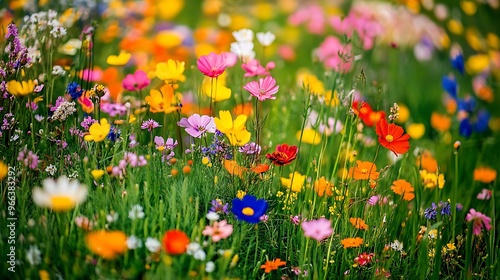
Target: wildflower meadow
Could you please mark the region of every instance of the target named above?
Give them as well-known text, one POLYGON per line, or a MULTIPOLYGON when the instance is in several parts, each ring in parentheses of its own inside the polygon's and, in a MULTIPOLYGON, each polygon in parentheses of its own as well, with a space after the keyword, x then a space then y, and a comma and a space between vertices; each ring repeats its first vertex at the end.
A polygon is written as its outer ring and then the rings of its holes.
POLYGON ((1 279, 491 279, 500 279, 499 206, 497 173, 500 169, 500 0, 395 0, 389 1, 300 0, 248 1, 226 0, 66 0, 62 1, 7 0, 0 3, 0 109, 1 279))

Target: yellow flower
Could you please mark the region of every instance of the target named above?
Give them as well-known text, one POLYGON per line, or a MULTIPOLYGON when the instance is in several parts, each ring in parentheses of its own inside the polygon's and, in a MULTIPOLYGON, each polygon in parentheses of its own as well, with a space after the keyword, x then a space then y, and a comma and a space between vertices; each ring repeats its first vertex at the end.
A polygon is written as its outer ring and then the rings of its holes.
POLYGON ((50 277, 49 273, 45 270, 40 270, 39 273, 40 280, 49 280, 50 278, 50 277))
POLYGON ((182 42, 182 37, 177 32, 169 30, 166 30, 159 32, 156 36, 155 40, 158 45, 164 48, 173 48, 179 46, 182 42))
POLYGON ((26 96, 34 92, 35 84, 33 80, 24 81, 20 82, 15 80, 10 80, 12 81, 7 82, 7 91, 12 95, 16 97, 21 97, 26 96))
POLYGON ((43 189, 38 187, 34 188, 32 196, 35 203, 37 205, 44 208, 49 208, 55 211, 65 211, 73 209, 76 206, 82 203, 86 200, 88 190, 86 186, 80 184, 77 180, 70 181, 67 177, 63 176, 56 181, 50 178, 43 181, 43 189))
POLYGON ((497 50, 499 49, 500 45, 500 39, 496 34, 492 33, 488 33, 486 38, 488 46, 492 49, 497 50))
POLYGON ((85 240, 88 248, 94 253, 100 256, 105 259, 112 259, 119 255, 124 253, 127 249, 127 242, 126 244, 127 236, 121 231, 111 231, 99 230, 101 231, 92 232, 86 235, 85 240))
POLYGON ((315 130, 311 128, 305 128, 303 131, 303 133, 300 132, 302 131, 298 131, 296 135, 297 140, 299 140, 300 142, 301 134, 302 134, 302 142, 310 144, 315 145, 319 144, 321 141, 321 135, 315 130))
POLYGON ((186 78, 183 74, 185 69, 185 62, 182 62, 175 60, 170 59, 166 62, 162 62, 157 64, 156 67, 156 77, 167 82, 174 82, 178 81, 180 82, 184 82, 186 78))
POLYGON ((91 173, 92 177, 93 175, 94 180, 100 180, 100 179, 105 173, 105 171, 103 170, 92 170, 91 173))
POLYGON ((407 126, 407 132, 413 140, 414 139, 419 139, 424 135, 425 131, 425 125, 421 123, 414 123, 407 126))
POLYGON ((448 23, 448 28, 450 32, 455 34, 458 35, 462 34, 463 32, 463 26, 461 22, 457 20, 453 19, 451 19, 448 23))
POLYGON ((122 50, 118 56, 116 55, 109 55, 106 61, 109 65, 116 66, 122 66, 126 64, 127 64, 131 57, 131 54, 126 52, 122 50))
POLYGON ((475 50, 476 51, 480 51, 485 50, 486 44, 482 38, 478 30, 474 28, 467 28, 465 34, 466 41, 467 41, 471 48, 475 50))
POLYGON ((168 114, 175 111, 180 108, 177 106, 172 106, 176 104, 176 100, 174 98, 174 91, 172 85, 167 84, 161 87, 159 91, 155 89, 150 90, 150 95, 145 98, 146 102, 150 105, 150 111, 153 113, 158 113, 162 112, 168 114))
POLYGON ((487 68, 488 68, 490 64, 490 60, 487 54, 477 54, 469 57, 465 65, 467 72, 471 74, 476 74, 481 72, 487 68))
POLYGON ((238 199, 243 199, 243 198, 246 194, 246 192, 242 190, 238 190, 236 196, 238 199))
POLYGON ((215 123, 218 130, 225 134, 228 138, 232 146, 242 146, 250 141, 251 133, 246 130, 245 124, 247 119, 247 115, 238 115, 236 119, 233 121, 230 111, 222 110, 219 113, 219 117, 214 118, 215 123))
POLYGON ((323 82, 320 80, 314 75, 310 73, 306 70, 299 70, 299 71, 297 75, 297 85, 302 88, 303 88, 312 94, 321 95, 325 94, 325 88, 323 82))
POLYGON ((445 181, 444 179, 444 175, 442 174, 435 173, 429 172, 426 170, 420 170, 420 175, 425 188, 434 189, 437 185, 439 189, 443 189, 445 181))
POLYGON ((87 141, 93 141, 98 142, 102 141, 106 138, 109 133, 111 127, 107 120, 108 119, 102 118, 99 124, 98 122, 97 122, 91 125, 89 129, 89 134, 84 136, 84 140, 87 141))
POLYGON ((476 12, 477 8, 476 4, 472 1, 462 1, 460 4, 461 7, 465 14, 469 15, 474 15, 476 12))
POLYGON ((281 182, 282 185, 287 188, 291 189, 291 191, 296 192, 300 192, 304 184, 306 177, 306 176, 299 173, 300 172, 295 171, 294 173, 290 173, 288 178, 280 178, 281 182))
POLYGON ((409 119, 410 113, 409 109, 406 105, 402 104, 398 104, 399 107, 398 116, 395 120, 395 122, 400 124, 404 123, 409 119))
POLYGON ((161 0, 159 1, 154 1, 158 4, 154 7, 156 7, 158 15, 161 19, 166 20, 170 20, 177 16, 184 6, 184 0, 161 0))
POLYGON ((214 80, 208 77, 205 77, 202 83, 202 91, 205 95, 209 97, 215 102, 226 100, 231 97, 231 89, 225 86, 226 84, 226 74, 224 73, 214 80))
POLYGON ((8 173, 8 166, 1 161, 0 162, 0 181, 1 181, 5 178, 8 173))

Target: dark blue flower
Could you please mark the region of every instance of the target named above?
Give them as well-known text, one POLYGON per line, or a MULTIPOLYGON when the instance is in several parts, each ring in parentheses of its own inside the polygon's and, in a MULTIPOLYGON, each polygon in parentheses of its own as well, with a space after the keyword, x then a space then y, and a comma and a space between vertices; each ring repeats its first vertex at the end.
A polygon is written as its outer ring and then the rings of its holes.
POLYGON ((441 202, 439 203, 442 208, 441 209, 441 215, 451 215, 451 207, 450 203, 446 202, 441 202))
POLYGON ((442 86, 445 91, 449 93, 452 98, 457 99, 457 83, 454 77, 451 78, 447 76, 444 76, 442 79, 442 86))
POLYGON ((253 224, 259 223, 260 219, 259 218, 266 213, 268 207, 268 203, 263 199, 258 199, 254 196, 250 195, 246 195, 241 199, 237 198, 233 199, 232 203, 232 207, 231 211, 235 214, 237 219, 253 224))
POLYGON ((461 110, 465 111, 469 113, 473 113, 477 104, 476 105, 476 100, 472 97, 468 95, 465 98, 461 99, 463 98, 458 99, 458 111, 462 111, 461 110))
POLYGON ((111 126, 110 130, 106 138, 113 142, 115 142, 117 138, 121 137, 120 136, 121 131, 116 126, 112 125, 111 126))
POLYGON ((488 128, 488 124, 490 119, 490 115, 488 111, 484 110, 479 110, 476 115, 476 120, 474 124, 474 130, 478 132, 483 132, 487 130, 488 128))
POLYGON ((73 100, 74 100, 78 99, 83 93, 83 91, 80 86, 76 82, 72 82, 69 84, 68 85, 66 90, 73 100))
POLYGON ((426 209, 425 208, 424 214, 425 218, 430 219, 436 219, 437 214, 436 207, 435 203, 432 203, 432 206, 426 209))
POLYGON ((459 129, 459 133, 460 135, 465 137, 469 137, 472 133, 473 128, 469 118, 464 118, 464 119, 460 121, 459 129))
POLYGON ((462 74, 464 74, 464 59, 462 53, 458 53, 453 57, 451 57, 451 62, 452 66, 462 74))

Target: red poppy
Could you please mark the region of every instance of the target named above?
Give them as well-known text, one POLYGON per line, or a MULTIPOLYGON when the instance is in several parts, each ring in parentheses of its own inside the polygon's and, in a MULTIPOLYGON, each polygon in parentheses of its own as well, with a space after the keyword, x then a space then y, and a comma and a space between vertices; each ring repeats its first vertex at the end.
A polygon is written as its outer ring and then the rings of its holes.
POLYGON ((377 122, 376 129, 376 133, 378 136, 378 140, 381 145, 386 148, 392 151, 396 155, 405 153, 409 150, 410 146, 408 141, 410 137, 408 134, 404 134, 404 131, 402 127, 395 124, 388 124, 386 120, 383 119, 377 122))
POLYGON ((163 244, 165 249, 168 254, 173 255, 178 255, 182 254, 187 250, 187 246, 190 242, 189 238, 183 231, 179 230, 170 230, 165 233, 163 240, 163 244))
POLYGON ((298 147, 293 145, 290 146, 286 144, 281 144, 276 147, 276 151, 270 154, 267 154, 266 157, 271 160, 272 163, 279 166, 283 166, 288 164, 295 160, 297 155, 298 149, 298 147))

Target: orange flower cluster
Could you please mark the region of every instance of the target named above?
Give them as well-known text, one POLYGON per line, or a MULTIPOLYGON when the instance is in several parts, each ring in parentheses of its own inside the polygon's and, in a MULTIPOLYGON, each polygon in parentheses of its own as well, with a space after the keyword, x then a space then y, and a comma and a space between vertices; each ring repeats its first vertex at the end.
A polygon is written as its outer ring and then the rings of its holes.
POLYGON ((341 244, 342 244, 344 248, 356 248, 360 246, 363 242, 363 239, 359 237, 354 237, 356 238, 346 238, 342 240, 341 239, 341 244))
POLYGON ((378 179, 379 175, 379 172, 377 172, 377 168, 375 164, 371 162, 367 161, 356 160, 356 166, 349 169, 349 176, 357 180, 374 180, 378 179))
POLYGON ((355 218, 351 217, 349 220, 352 225, 356 228, 362 230, 368 230, 369 228, 369 226, 367 225, 363 219, 359 218, 355 218))
POLYGON ((126 243, 127 237, 124 232, 120 231, 113 231, 99 230, 101 231, 92 232, 87 234, 85 240, 88 248, 94 253, 100 256, 105 259, 112 259, 119 255, 123 254, 127 249, 127 245, 126 243))
POLYGON ((286 264, 286 262, 282 261, 278 258, 276 259, 271 261, 267 260, 265 264, 261 265, 261 267, 259 268, 264 269, 265 274, 266 273, 269 273, 274 270, 276 270, 281 266, 285 266, 286 264))
POLYGON ((410 183, 403 179, 399 179, 395 181, 394 181, 391 187, 391 189, 395 194, 402 195, 403 199, 407 201, 409 201, 413 200, 415 196, 414 193, 414 189, 410 183))
POLYGON ((479 167, 474 170, 473 176, 474 180, 474 181, 478 181, 484 183, 490 183, 496 180, 497 175, 497 171, 496 170, 489 167, 479 167))
POLYGON ((324 176, 321 177, 321 178, 315 181, 314 186, 314 191, 321 197, 324 195, 329 196, 333 196, 333 194, 332 190, 334 186, 333 183, 330 182, 326 180, 324 176))

